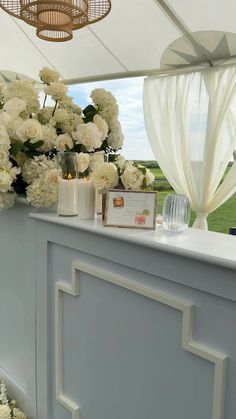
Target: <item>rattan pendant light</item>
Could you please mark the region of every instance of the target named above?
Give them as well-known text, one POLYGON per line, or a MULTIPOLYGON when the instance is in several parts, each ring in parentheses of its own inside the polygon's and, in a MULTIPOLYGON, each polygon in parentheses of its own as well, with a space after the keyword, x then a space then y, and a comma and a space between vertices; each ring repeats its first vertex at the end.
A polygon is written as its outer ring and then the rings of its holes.
POLYGON ((42 39, 50 41, 59 42, 70 40, 73 36, 73 31, 96 22, 104 18, 111 11, 111 0, 0 0, 0 6, 8 13, 24 21, 30 25, 36 27, 36 35, 42 39))

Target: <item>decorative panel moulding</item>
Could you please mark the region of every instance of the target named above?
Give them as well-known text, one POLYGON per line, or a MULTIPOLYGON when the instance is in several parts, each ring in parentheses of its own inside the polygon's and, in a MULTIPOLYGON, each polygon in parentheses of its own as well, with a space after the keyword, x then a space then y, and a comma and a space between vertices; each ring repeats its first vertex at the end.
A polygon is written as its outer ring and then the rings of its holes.
POLYGON ((200 344, 193 340, 194 309, 194 305, 185 300, 179 299, 168 294, 160 293, 142 285, 131 281, 128 278, 117 275, 112 272, 97 268, 91 265, 75 261, 72 264, 72 279, 70 284, 60 281, 56 282, 55 287, 55 371, 56 393, 56 398, 64 407, 70 411, 73 419, 79 419, 79 406, 63 394, 62 357, 63 350, 62 341, 62 303, 63 293, 69 294, 75 297, 79 296, 79 287, 77 271, 92 275, 94 279, 98 278, 148 298, 172 308, 183 312, 182 337, 182 348, 189 352, 214 364, 214 380, 213 395, 212 414, 211 419, 223 419, 224 401, 224 385, 225 381, 226 355, 200 344))

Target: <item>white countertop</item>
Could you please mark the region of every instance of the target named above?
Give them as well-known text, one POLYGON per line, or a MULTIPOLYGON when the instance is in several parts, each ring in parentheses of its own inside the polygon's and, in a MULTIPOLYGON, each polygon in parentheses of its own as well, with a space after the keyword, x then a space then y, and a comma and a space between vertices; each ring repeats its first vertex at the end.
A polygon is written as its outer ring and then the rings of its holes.
POLYGON ((78 217, 60 217, 53 212, 43 213, 31 213, 29 217, 39 220, 71 228, 85 231, 132 243, 150 248, 181 255, 192 258, 198 259, 215 264, 226 266, 230 268, 236 269, 236 236, 200 230, 189 228, 181 233, 171 233, 164 230, 162 226, 157 226, 156 231, 108 227, 104 227, 100 217, 96 220, 79 220, 78 217))

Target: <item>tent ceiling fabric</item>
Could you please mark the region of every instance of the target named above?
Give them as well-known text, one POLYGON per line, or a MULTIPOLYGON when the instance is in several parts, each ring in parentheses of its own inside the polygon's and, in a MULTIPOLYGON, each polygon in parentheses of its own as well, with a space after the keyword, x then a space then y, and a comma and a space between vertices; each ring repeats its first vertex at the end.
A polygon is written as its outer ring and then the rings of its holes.
POLYGON ((133 0, 124 1, 112 0, 112 11, 104 20, 74 32, 74 37, 71 41, 57 44, 43 41, 36 37, 35 29, 21 21, 10 16, 0 8, 0 43, 1 59, 0 72, 4 75, 4 70, 24 74, 29 77, 38 80, 38 70, 45 65, 57 69, 65 80, 75 81, 88 80, 125 76, 129 77, 134 74, 147 74, 162 68, 180 67, 200 63, 206 58, 205 49, 215 53, 209 57, 225 59, 236 54, 235 16, 236 8, 234 0, 216 0, 195 0, 195 2, 187 0, 133 0), (191 42, 191 38, 197 43, 194 47, 191 42), (220 48, 216 48, 221 41, 220 48), (227 42, 222 41, 224 37, 227 42))

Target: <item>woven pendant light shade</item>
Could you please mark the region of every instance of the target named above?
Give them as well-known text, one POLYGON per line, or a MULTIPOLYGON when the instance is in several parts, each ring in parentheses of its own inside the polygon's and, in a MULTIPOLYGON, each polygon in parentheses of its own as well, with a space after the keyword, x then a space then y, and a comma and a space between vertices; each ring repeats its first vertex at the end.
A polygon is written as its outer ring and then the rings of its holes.
POLYGON ((104 18, 111 11, 111 0, 33 0, 0 0, 0 7, 10 14, 24 21, 30 25, 36 27, 36 35, 42 39, 50 41, 59 42, 70 40, 73 36, 73 31, 96 22, 104 18))

